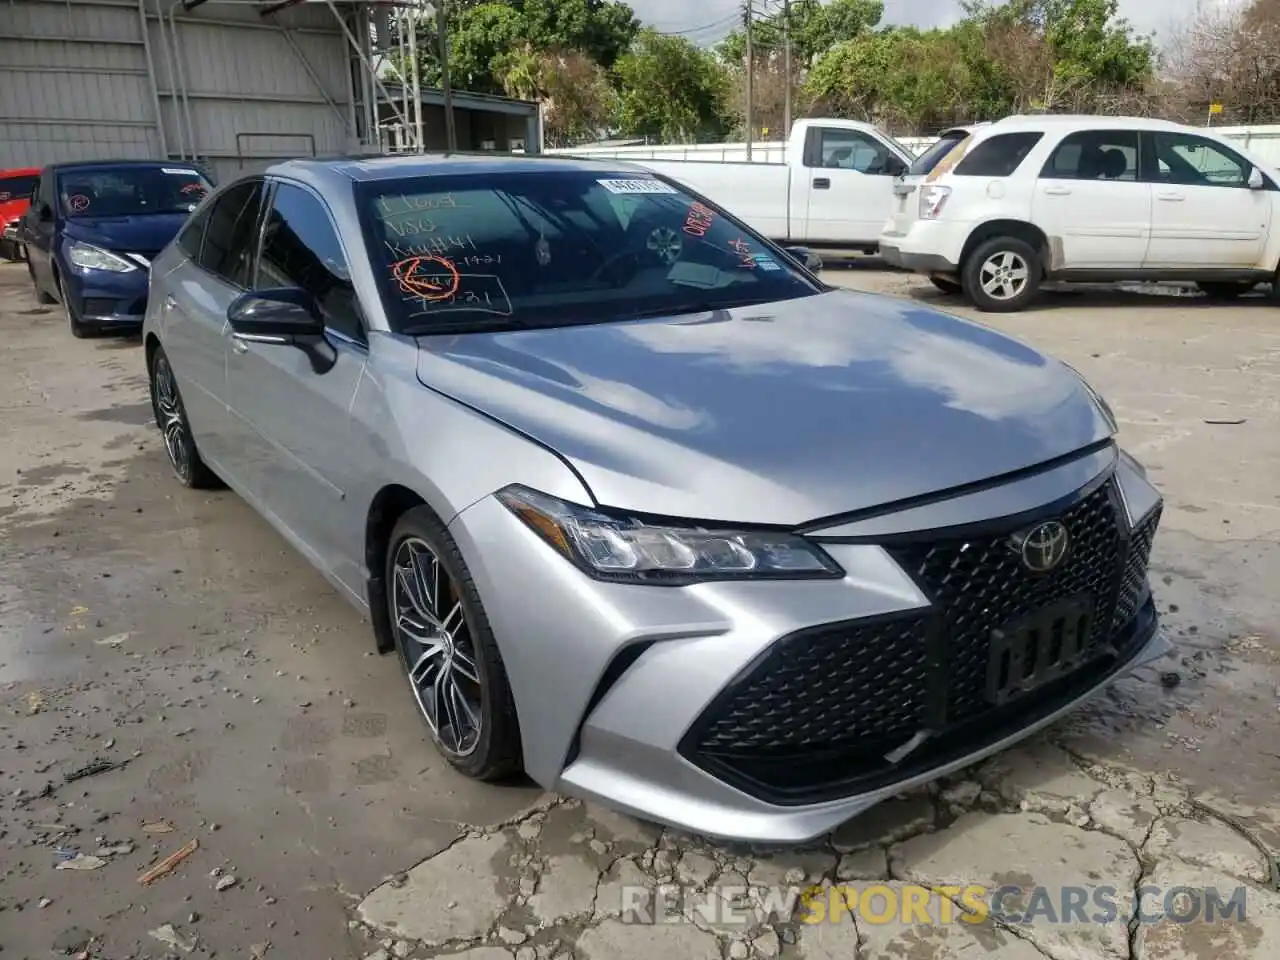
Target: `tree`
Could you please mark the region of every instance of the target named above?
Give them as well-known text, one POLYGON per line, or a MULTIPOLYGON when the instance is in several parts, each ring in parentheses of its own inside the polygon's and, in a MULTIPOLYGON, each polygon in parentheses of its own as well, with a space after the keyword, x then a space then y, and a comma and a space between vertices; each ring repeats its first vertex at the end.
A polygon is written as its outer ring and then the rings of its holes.
POLYGON ((680 37, 664 35, 650 29, 641 31, 631 49, 618 60, 613 71, 618 92, 617 127, 623 136, 648 136, 671 142, 688 142, 721 138, 732 124, 727 108, 729 88, 727 71, 712 55, 680 37))
MULTIPOLYGON (((794 59, 797 65, 805 66, 837 44, 854 38, 874 28, 883 17, 884 7, 882 0, 833 0, 829 3, 822 3, 817 0, 792 0, 790 30, 794 59)), ((781 8, 772 13, 753 20, 753 46, 766 60, 779 55, 783 44, 783 16, 781 8)), ((734 30, 717 46, 717 53, 725 63, 739 65, 745 61, 745 30, 734 30)))
MULTIPOLYGON (((635 37, 640 26, 631 7, 620 0, 490 0, 462 2, 452 0, 448 9, 451 77, 456 88, 483 93, 502 93, 503 85, 498 70, 499 59, 527 46, 536 51, 578 51, 608 70, 635 37)), ((421 81, 431 86, 439 82, 438 39, 434 19, 421 21, 417 40, 421 62, 421 81)))
POLYGON ((920 31, 912 29, 896 29, 866 34, 838 44, 817 61, 806 82, 807 92, 825 113, 855 118, 914 133, 950 122, 968 96, 968 78, 956 35, 950 31, 920 31))
POLYGON ((571 50, 539 51, 528 44, 498 58, 495 69, 508 96, 540 101, 543 106, 544 136, 552 147, 570 146, 596 138, 612 119, 615 97, 605 70, 583 52, 571 50))
POLYGON ((1199 121, 1206 116, 1210 104, 1220 103, 1233 121, 1247 123, 1274 122, 1280 117, 1280 0, 1258 0, 1246 8, 1222 8, 1200 12, 1169 43, 1167 66, 1178 108, 1184 119, 1199 121))

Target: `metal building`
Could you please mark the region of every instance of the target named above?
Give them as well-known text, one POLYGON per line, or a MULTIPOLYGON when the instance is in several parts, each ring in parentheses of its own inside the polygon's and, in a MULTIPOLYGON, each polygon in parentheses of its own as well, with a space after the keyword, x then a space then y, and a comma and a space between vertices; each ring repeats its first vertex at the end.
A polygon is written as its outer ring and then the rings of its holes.
MULTIPOLYGON (((416 149, 443 144, 440 119, 430 109, 414 108, 387 56, 404 43, 395 25, 431 15, 424 0, 401 0, 397 4, 321 0, 0 0, 0 169, 69 160, 134 157, 182 159, 202 162, 220 180, 286 157, 416 149), (398 100, 387 88, 394 81, 398 100)), ((505 131, 497 140, 511 141, 512 102, 507 102, 476 127, 505 131)), ((520 137, 537 128, 523 114, 516 123, 520 137)), ((483 148, 459 136, 459 149, 483 148)), ((430 101, 433 91, 422 90, 416 102, 430 101)), ((465 108, 485 113, 485 105, 478 101, 465 108)))

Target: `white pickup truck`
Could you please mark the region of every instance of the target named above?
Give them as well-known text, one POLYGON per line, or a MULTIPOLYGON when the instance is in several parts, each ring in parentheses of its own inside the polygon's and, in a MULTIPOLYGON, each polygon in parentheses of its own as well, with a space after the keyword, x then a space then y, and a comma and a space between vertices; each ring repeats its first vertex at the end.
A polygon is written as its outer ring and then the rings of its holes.
POLYGON ((906 147, 872 125, 856 121, 829 119, 797 120, 785 145, 768 144, 754 149, 752 161, 746 161, 744 145, 716 146, 715 159, 675 159, 671 156, 698 157, 700 150, 674 147, 575 148, 557 152, 630 161, 676 180, 727 209, 772 240, 821 249, 874 251, 894 200, 893 187, 896 178, 907 172, 915 157, 906 147), (757 159, 757 152, 769 159, 757 159))

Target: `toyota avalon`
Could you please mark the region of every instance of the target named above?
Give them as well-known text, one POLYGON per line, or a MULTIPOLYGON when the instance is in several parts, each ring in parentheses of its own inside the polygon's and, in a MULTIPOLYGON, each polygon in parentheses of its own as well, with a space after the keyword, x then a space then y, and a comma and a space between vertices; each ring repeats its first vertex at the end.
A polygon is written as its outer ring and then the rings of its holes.
POLYGON ((1113 413, 1073 369, 993 330, 909 302, 833 289, 805 267, 803 253, 775 247, 727 211, 662 177, 615 162, 488 155, 291 161, 220 188, 155 261, 143 337, 155 416, 177 479, 191 488, 226 484, 249 502, 371 620, 378 650, 395 653, 431 740, 461 774, 492 781, 525 772, 538 783, 692 831, 756 841, 797 841, 820 835, 884 798, 980 759, 1044 726, 1125 672, 1166 652, 1146 572, 1162 502, 1139 463, 1118 448, 1113 413))

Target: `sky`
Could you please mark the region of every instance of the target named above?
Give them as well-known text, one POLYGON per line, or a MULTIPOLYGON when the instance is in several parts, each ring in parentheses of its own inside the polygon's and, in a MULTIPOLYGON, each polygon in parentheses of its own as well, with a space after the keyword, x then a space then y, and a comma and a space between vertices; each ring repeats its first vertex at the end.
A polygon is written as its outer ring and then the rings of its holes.
MULTIPOLYGON (((664 32, 679 32, 695 42, 709 43, 721 38, 731 27, 730 19, 742 5, 742 0, 702 0, 696 4, 686 0, 628 0, 643 23, 664 32)), ((1193 14, 1198 0, 1120 0, 1121 15, 1128 19, 1135 29, 1143 33, 1155 32, 1157 40, 1168 34, 1173 26, 1193 14)), ((910 24, 922 27, 944 26, 960 18, 960 8, 956 0, 885 0, 885 23, 910 24)), ((757 0, 761 8, 777 6, 773 0, 757 0)))

